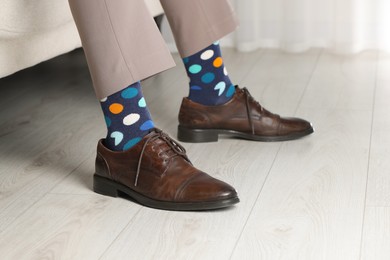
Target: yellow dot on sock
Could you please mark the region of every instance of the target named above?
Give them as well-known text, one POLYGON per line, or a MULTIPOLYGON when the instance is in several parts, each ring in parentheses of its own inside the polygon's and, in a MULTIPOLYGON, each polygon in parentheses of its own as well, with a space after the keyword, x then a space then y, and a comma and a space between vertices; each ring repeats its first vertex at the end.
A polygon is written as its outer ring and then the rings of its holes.
POLYGON ((118 114, 122 112, 124 108, 123 105, 122 105, 118 103, 114 103, 112 104, 111 104, 109 108, 110 112, 114 114, 118 114))
POLYGON ((213 62, 213 66, 217 68, 221 67, 223 63, 223 61, 221 57, 217 57, 213 62))

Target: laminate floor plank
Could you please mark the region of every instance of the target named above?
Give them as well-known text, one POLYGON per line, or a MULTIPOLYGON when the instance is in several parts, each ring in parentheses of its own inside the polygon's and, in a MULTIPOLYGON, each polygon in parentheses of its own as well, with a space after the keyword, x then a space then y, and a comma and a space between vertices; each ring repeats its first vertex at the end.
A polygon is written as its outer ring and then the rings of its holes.
POLYGON ((390 259, 390 246, 389 248, 390 240, 390 207, 375 207, 367 206, 365 214, 365 221, 363 237, 362 249, 361 258, 359 259, 365 260, 369 260, 373 259, 378 260, 386 260, 390 259))
POLYGON ((373 115, 373 120, 371 140, 370 159, 369 165, 365 216, 364 221, 364 229, 362 241, 362 248, 361 259, 390 259, 390 252, 389 248, 390 238, 390 224, 389 220, 390 206, 390 164, 389 160, 390 150, 390 139, 389 135, 390 129, 390 110, 389 106, 390 92, 390 54, 386 53, 381 53, 379 60, 377 78, 377 83, 373 115))
POLYGON ((100 255, 104 252, 106 248, 120 233, 137 213, 141 207, 129 207, 126 201, 101 196, 91 195, 78 195, 50 194, 45 196, 13 223, 4 230, 0 237, 0 250, 2 259, 98 259, 100 255))
POLYGON ((380 59, 378 66, 378 76, 373 119, 373 129, 370 154, 370 163, 367 198, 367 206, 390 207, 390 163, 389 159, 390 153, 390 108, 389 104, 390 96, 390 54, 382 53, 380 59))
POLYGON ((356 55, 350 56, 344 56, 326 53, 322 57, 316 72, 313 76, 310 86, 304 96, 300 108, 337 110, 335 109, 372 109, 374 94, 373 90, 376 80, 376 74, 378 55, 377 51, 367 51, 356 55))
POLYGON ((317 65, 318 60, 322 53, 322 49, 314 49, 307 52, 296 55, 273 50, 264 51, 262 57, 250 70, 245 80, 245 84, 248 88, 253 96, 267 109, 275 113, 281 114, 283 116, 293 116, 297 108, 297 104, 303 95, 317 65))

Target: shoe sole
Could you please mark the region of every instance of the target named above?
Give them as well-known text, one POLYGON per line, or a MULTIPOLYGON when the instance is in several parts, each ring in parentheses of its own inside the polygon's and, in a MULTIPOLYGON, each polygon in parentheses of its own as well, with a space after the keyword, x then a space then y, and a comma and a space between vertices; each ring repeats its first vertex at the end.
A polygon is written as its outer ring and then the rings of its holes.
POLYGON ((120 195, 124 194, 128 196, 135 201, 142 205, 153 208, 166 210, 183 211, 198 211, 219 209, 231 206, 238 203, 240 198, 234 197, 216 201, 202 202, 169 202, 152 199, 141 194, 135 191, 124 185, 103 177, 99 176, 95 174, 93 178, 93 189, 96 193, 107 196, 116 197, 120 197, 120 195))
POLYGON ((232 130, 218 129, 193 129, 184 127, 179 125, 178 128, 178 140, 184 142, 196 143, 207 142, 217 142, 220 134, 221 135, 256 141, 269 142, 273 142, 293 140, 298 139, 311 134, 315 131, 312 127, 305 130, 305 131, 293 133, 288 135, 280 136, 264 136, 254 135, 242 132, 232 130))

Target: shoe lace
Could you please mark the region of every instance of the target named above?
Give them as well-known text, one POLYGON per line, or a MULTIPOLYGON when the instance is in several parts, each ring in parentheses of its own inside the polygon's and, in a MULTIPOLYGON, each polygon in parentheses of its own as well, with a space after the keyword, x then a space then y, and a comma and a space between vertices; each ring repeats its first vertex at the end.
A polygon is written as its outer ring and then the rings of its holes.
POLYGON ((255 134, 255 130, 252 118, 250 107, 250 102, 255 103, 256 106, 259 107, 261 112, 263 112, 264 108, 260 105, 258 101, 256 101, 250 93, 248 89, 245 86, 242 90, 246 98, 246 106, 247 114, 249 122, 251 128, 252 134, 255 134))
POLYGON ((168 160, 176 156, 181 156, 191 164, 191 163, 188 157, 187 157, 185 148, 178 143, 161 130, 157 128, 154 128, 143 145, 138 162, 135 181, 134 186, 137 186, 143 157, 146 148, 148 144, 152 141, 159 139, 163 140, 169 147, 169 148, 160 152, 160 154, 164 153, 168 156, 168 160), (168 151, 173 151, 173 153, 168 154, 168 151))

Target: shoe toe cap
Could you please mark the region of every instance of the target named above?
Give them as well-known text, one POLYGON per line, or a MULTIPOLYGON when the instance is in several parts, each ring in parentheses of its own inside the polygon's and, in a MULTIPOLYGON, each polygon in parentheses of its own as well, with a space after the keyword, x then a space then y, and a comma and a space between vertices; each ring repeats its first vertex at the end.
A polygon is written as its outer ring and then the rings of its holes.
POLYGON ((181 202, 218 201, 237 198, 238 196, 237 191, 230 185, 224 182, 207 175, 208 174, 199 174, 199 175, 185 183, 178 191, 176 196, 176 200, 181 202))
POLYGON ((281 134, 290 133, 297 132, 295 133, 304 132, 312 132, 315 130, 314 129, 311 123, 303 119, 297 118, 284 118, 282 121, 282 122, 280 130, 281 134))

